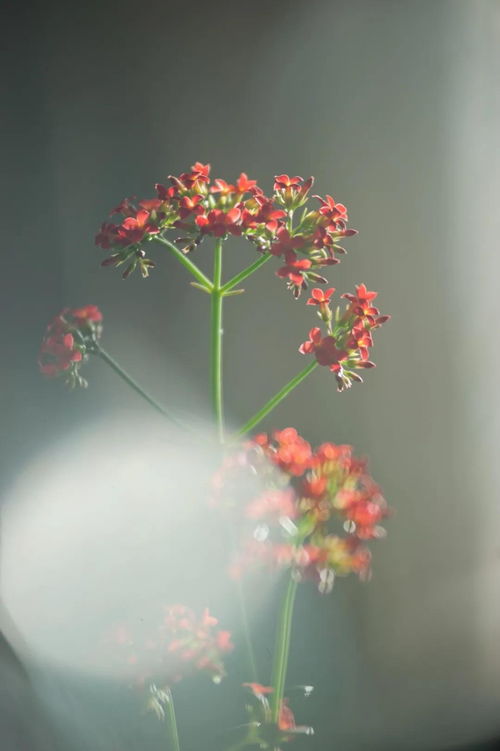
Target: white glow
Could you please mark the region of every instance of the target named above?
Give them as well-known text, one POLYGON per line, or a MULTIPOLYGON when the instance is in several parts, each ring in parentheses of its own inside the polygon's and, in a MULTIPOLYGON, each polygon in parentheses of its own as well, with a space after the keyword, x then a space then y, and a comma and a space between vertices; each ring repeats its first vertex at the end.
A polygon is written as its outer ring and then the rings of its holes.
MULTIPOLYGON (((209 480, 220 461, 219 448, 203 433, 197 433, 197 443, 155 422, 126 420, 93 424, 67 442, 53 446, 27 470, 7 500, 3 525, 2 584, 5 604, 20 634, 32 650, 44 659, 76 669, 113 675, 123 668, 108 640, 122 623, 132 623, 135 631, 146 638, 167 605, 182 602, 198 610, 208 605, 220 619, 222 628, 229 628, 238 639, 239 618, 234 595, 234 583, 222 574, 230 553, 218 514, 207 507, 209 480)), ((262 596, 261 592, 253 594, 248 607, 250 613, 262 596)))

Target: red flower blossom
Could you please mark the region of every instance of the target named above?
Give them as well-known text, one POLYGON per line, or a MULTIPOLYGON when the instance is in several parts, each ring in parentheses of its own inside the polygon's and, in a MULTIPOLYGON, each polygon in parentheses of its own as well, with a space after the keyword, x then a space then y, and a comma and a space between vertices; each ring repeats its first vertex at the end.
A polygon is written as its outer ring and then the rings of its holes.
POLYGON ((298 176, 279 175, 275 177, 273 197, 266 197, 257 183, 242 172, 233 184, 221 178, 210 181, 210 165, 196 162, 188 172, 169 176, 170 185, 156 184, 157 197, 141 199, 136 203, 126 198, 113 210, 122 216, 121 224, 104 223, 96 237, 96 244, 114 252, 102 262, 102 266, 126 266, 122 275, 126 278, 138 267, 145 278, 155 263, 145 255, 144 243, 169 230, 182 230, 182 235, 173 239, 186 253, 198 246, 206 236, 223 237, 230 235, 243 235, 261 252, 285 257, 285 262, 278 270, 278 276, 287 280, 289 288, 297 298, 309 282, 325 283, 326 279, 315 271, 338 262, 336 255, 345 252, 337 243, 339 237, 356 233, 346 228, 347 213, 344 204, 336 203, 331 196, 320 198, 320 209, 305 212, 292 231, 293 212, 307 201, 314 178, 304 179, 298 176), (293 254, 300 250, 300 259, 293 254))
POLYGON ((299 259, 293 250, 289 250, 285 252, 285 264, 277 270, 276 275, 282 278, 288 278, 289 282, 289 286, 293 291, 294 297, 299 297, 302 290, 307 287, 307 273, 312 266, 312 262, 306 258, 299 259))
POLYGON ((281 469, 292 475, 297 476, 301 475, 308 466, 312 455, 312 450, 310 444, 301 437, 294 428, 287 428, 280 431, 275 431, 272 436, 273 440, 272 444, 269 444, 267 454, 268 458, 281 469))
POLYGON ((376 298, 378 293, 372 291, 368 291, 365 284, 356 285, 356 295, 346 293, 341 296, 351 302, 351 309, 354 314, 361 317, 376 316, 379 314, 379 310, 370 303, 376 298))
POLYGON ((347 353, 337 348, 335 340, 331 335, 322 336, 320 328, 315 327, 309 331, 309 339, 299 347, 299 351, 303 354, 314 353, 317 360, 320 365, 327 366, 337 365, 347 357, 347 353))
POLYGON ((253 192, 253 197, 244 203, 245 207, 242 213, 242 223, 246 229, 252 230, 258 228, 261 224, 272 234, 276 233, 281 224, 280 220, 286 216, 286 212, 281 209, 277 209, 272 200, 259 193, 253 192))
POLYGON ((89 323, 98 323, 102 322, 103 317, 101 312, 97 306, 93 305, 88 305, 81 308, 73 309, 71 310, 70 315, 74 322, 79 326, 89 323))
POLYGON ((112 248, 117 239, 117 230, 115 225, 110 223, 103 223, 98 233, 95 238, 95 244, 101 247, 106 250, 112 248))
POLYGON ((293 177, 284 174, 275 177, 274 188, 275 191, 282 190, 286 190, 291 188, 296 189, 300 187, 304 182, 302 177, 297 176, 293 177))
POLYGON ((121 661, 123 666, 128 665, 132 667, 140 685, 151 682, 161 685, 178 681, 197 670, 207 672, 215 682, 219 682, 225 675, 222 657, 234 648, 229 631, 216 629, 218 622, 206 608, 198 619, 192 610, 183 605, 174 605, 166 608, 164 618, 156 621, 147 633, 142 625, 140 637, 134 633, 135 629, 128 625, 120 625, 113 633, 113 645, 119 647, 122 652, 121 661))
POLYGON ((239 208, 234 208, 227 212, 216 209, 209 211, 207 215, 201 214, 196 217, 196 224, 203 233, 212 235, 216 237, 224 237, 226 234, 241 235, 241 212, 239 208))
POLYGON ((348 219, 347 209, 342 203, 336 203, 330 195, 326 195, 325 200, 320 196, 313 196, 322 203, 319 213, 333 224, 335 228, 339 227, 343 229, 348 219))
POLYGON ((169 652, 179 656, 183 663, 191 663, 195 668, 208 671, 217 683, 225 674, 224 667, 220 655, 231 651, 234 647, 231 641, 231 635, 229 631, 213 631, 218 622, 205 608, 199 622, 195 617, 194 613, 184 606, 176 605, 167 609, 165 623, 172 637, 167 648, 169 652))
POLYGON ((268 695, 273 693, 273 688, 268 686, 263 685, 258 683, 243 683, 242 686, 250 688, 253 694, 258 697, 268 695))
POLYGON ((251 742, 253 746, 258 744, 263 748, 273 747, 278 749, 278 744, 291 740, 294 735, 301 734, 313 735, 313 729, 305 726, 297 726, 294 715, 288 704, 288 698, 283 698, 280 704, 277 724, 273 726, 271 714, 271 707, 268 697, 275 691, 272 687, 254 683, 242 683, 244 687, 249 688, 253 696, 257 701, 256 709, 250 709, 251 719, 255 720, 251 725, 257 730, 257 738, 254 731, 251 742), (259 744, 259 735, 263 741, 259 744))
POLYGON ((254 180, 250 180, 246 174, 246 173, 242 172, 236 182, 236 186, 238 193, 244 193, 250 191, 257 186, 257 182, 254 180))
POLYGON ((274 189, 277 202, 284 206, 289 210, 292 211, 303 205, 307 199, 308 193, 314 181, 313 176, 304 181, 300 176, 290 177, 286 175, 275 176, 274 189))
POLYGON ((285 517, 293 518, 296 514, 296 510, 294 493, 291 489, 281 490, 270 489, 252 501, 247 505, 245 513, 247 517, 254 520, 271 518, 278 519, 285 517))
POLYGON ((315 580, 321 592, 329 591, 335 574, 344 575, 356 573, 363 577, 369 574, 370 554, 364 543, 382 536, 383 532, 379 524, 389 514, 380 490, 369 475, 365 461, 354 457, 351 446, 323 443, 314 452, 309 443, 300 436, 294 428, 287 428, 270 435, 260 434, 244 444, 248 460, 232 463, 232 472, 252 464, 261 484, 260 492, 241 505, 242 523, 251 525, 239 554, 232 567, 232 574, 237 577, 248 567, 257 563, 294 568, 298 575, 315 580), (347 535, 343 537, 331 531, 334 518, 344 525, 347 535), (271 463, 259 461, 259 456, 271 463))
POLYGON ((39 367, 43 375, 50 377, 64 376, 67 383, 70 387, 88 385, 79 373, 80 366, 87 357, 87 353, 93 350, 102 332, 102 314, 95 304, 76 309, 63 309, 59 315, 54 318, 47 328, 40 350, 38 361, 39 367))
POLYGON ((128 198, 124 198, 110 213, 110 215, 118 214, 122 214, 124 216, 133 216, 136 210, 132 203, 132 199, 128 198))
POLYGON ((214 181, 214 185, 210 187, 210 193, 219 193, 223 195, 228 195, 235 192, 236 189, 234 185, 228 183, 224 180, 219 178, 214 181))
POLYGON ((140 243, 144 239, 146 235, 151 235, 158 234, 159 228, 149 221, 151 215, 149 211, 142 209, 137 212, 136 217, 130 216, 125 218, 122 223, 116 229, 116 240, 117 244, 125 247, 129 245, 140 243))
POLYGON ((335 288, 330 288, 326 290, 323 290, 319 288, 315 288, 311 290, 311 298, 308 299, 306 303, 308 305, 314 305, 319 306, 324 305, 328 305, 331 297, 335 291, 335 288))
POLYGON ((280 228, 276 234, 276 240, 270 245, 270 252, 272 255, 279 256, 284 255, 289 252, 295 250, 304 246, 305 240, 303 236, 291 236, 289 232, 286 228, 280 228))
POLYGON ((332 312, 329 306, 329 300, 333 290, 324 293, 319 289, 314 289, 307 305, 319 305, 321 318, 327 323, 328 332, 325 337, 317 326, 309 331, 309 340, 300 345, 299 350, 302 354, 314 354, 319 364, 328 366, 335 375, 340 392, 350 387, 353 381, 363 380, 355 371, 359 369, 374 368, 374 363, 369 360, 369 348, 373 346, 372 329, 377 328, 390 317, 380 316, 377 308, 373 307, 372 302, 377 293, 368 291, 363 283, 356 287, 356 295, 345 294, 341 297, 348 299, 350 303, 342 316, 338 310, 334 322, 332 312))
POLYGON ((50 335, 46 336, 42 343, 39 358, 39 363, 40 371, 45 375, 49 377, 55 377, 68 370, 73 363, 81 362, 83 356, 81 351, 75 347, 74 338, 72 334, 68 333, 62 334, 50 335))

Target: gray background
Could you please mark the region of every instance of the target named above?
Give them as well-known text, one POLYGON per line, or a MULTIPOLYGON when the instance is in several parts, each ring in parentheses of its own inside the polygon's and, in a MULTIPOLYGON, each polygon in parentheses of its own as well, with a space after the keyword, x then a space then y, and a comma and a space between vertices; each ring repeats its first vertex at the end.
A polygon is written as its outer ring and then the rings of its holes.
MULTIPOLYGON (((394 511, 388 538, 375 550, 375 576, 368 587, 342 581, 333 597, 317 606, 315 592, 305 591, 297 610, 305 644, 295 643, 290 672, 298 682, 306 669, 320 689, 307 719, 319 729, 304 748, 383 749, 455 748, 500 732, 499 565, 497 345, 499 61, 500 6, 491 0, 205 3, 152 2, 142 5, 124 2, 12 6, 8 59, 5 218, 3 281, 2 464, 5 493, 42 448, 102 414, 142 414, 143 406, 99 362, 89 366, 90 391, 69 395, 39 378, 33 361, 47 320, 64 305, 99 304, 105 315, 105 344, 158 398, 207 413, 207 298, 188 286, 184 271, 165 256, 148 282, 99 269, 100 251, 92 245, 95 231, 110 209, 125 195, 151 195, 153 183, 187 168, 194 160, 211 161, 215 174, 230 179, 243 170, 269 190, 274 173, 315 174, 317 191, 346 202, 359 236, 348 243, 349 255, 330 274, 339 292, 361 281, 380 292, 380 307, 394 318, 377 336, 374 357, 378 367, 348 393, 338 395, 326 371, 317 372, 268 418, 267 428, 292 423, 313 443, 329 440, 353 443, 366 456, 394 511)), ((267 265, 246 286, 248 294, 227 302, 225 328, 227 414, 235 423, 245 418, 304 364, 296 350, 312 323, 306 307, 293 301, 267 265)), ((74 748, 111 749, 104 718, 98 737, 79 727, 74 748)), ((236 241, 227 252, 227 274, 253 259, 252 248, 236 241)), ((74 704, 95 723, 103 702, 92 705, 90 687, 64 689, 85 695, 74 704)), ((57 706, 60 676, 51 678, 52 706, 57 706)), ((74 729, 69 712, 57 722, 74 729)))

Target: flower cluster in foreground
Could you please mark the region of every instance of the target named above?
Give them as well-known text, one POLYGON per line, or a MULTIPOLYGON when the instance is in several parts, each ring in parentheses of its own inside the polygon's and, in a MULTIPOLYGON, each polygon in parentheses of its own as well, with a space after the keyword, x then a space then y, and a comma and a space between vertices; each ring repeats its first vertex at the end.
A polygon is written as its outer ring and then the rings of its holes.
POLYGON ((362 381, 361 377, 355 370, 376 367, 369 357, 369 348, 373 346, 372 331, 380 326, 390 318, 386 315, 382 316, 373 303, 377 293, 368 290, 363 283, 356 287, 356 295, 347 293, 341 296, 349 301, 343 313, 338 306, 334 314, 330 306, 330 299, 335 290, 331 288, 324 291, 319 288, 314 288, 306 304, 318 307, 318 314, 326 326, 326 334, 317 326, 310 330, 308 340, 300 346, 299 351, 303 354, 313 354, 320 365, 328 367, 334 374, 340 391, 350 387, 353 381, 362 381))
POLYGON ((99 309, 94 304, 75 309, 65 308, 52 320, 48 326, 40 348, 38 363, 41 371, 45 376, 52 377, 64 376, 67 383, 70 387, 88 385, 80 374, 80 367, 87 358, 89 352, 95 348, 100 338, 102 331, 102 315, 99 309))
POLYGON ((269 698, 274 692, 274 688, 256 683, 244 683, 243 686, 248 690, 250 701, 247 705, 247 712, 249 716, 248 735, 244 742, 246 746, 257 746, 262 749, 274 749, 279 748, 280 744, 292 740, 295 735, 314 735, 313 727, 296 725, 295 718, 286 698, 282 699, 280 703, 278 720, 276 724, 272 722, 272 713, 269 698))
POLYGON ((121 217, 117 223, 105 222, 96 237, 96 244, 111 253, 101 265, 125 265, 124 278, 138 268, 144 277, 155 264, 146 254, 145 245, 152 240, 164 240, 166 231, 175 232, 174 242, 186 253, 190 252, 208 236, 219 238, 242 236, 254 244, 258 252, 271 254, 283 260, 276 274, 285 280, 296 298, 309 282, 322 283, 328 281, 319 273, 325 267, 338 263, 338 256, 346 251, 339 243, 342 238, 356 234, 356 230, 347 228, 347 208, 330 197, 312 196, 317 202, 315 206, 306 206, 314 178, 290 177, 284 174, 275 177, 272 196, 267 196, 256 182, 243 173, 231 184, 220 178, 210 180, 210 165, 196 162, 187 173, 169 177, 168 185, 156 184, 156 197, 137 200, 125 198, 111 213, 121 217), (294 216, 301 209, 300 217, 294 216))
POLYGON ((126 663, 135 671, 141 684, 150 683, 165 685, 177 682, 196 670, 208 673, 214 682, 218 683, 225 675, 223 655, 233 650, 230 631, 217 629, 218 621, 206 608, 198 618, 193 611, 184 605, 176 604, 166 608, 163 618, 147 636, 142 635, 139 639, 134 633, 134 629, 127 625, 121 625, 114 631, 113 642, 124 650, 126 663))
POLYGON ((367 471, 366 461, 354 457, 351 446, 324 443, 315 450, 291 427, 271 434, 260 434, 243 444, 240 450, 227 456, 223 466, 213 480, 213 498, 217 505, 231 508, 232 512, 246 520, 242 550, 232 569, 236 577, 249 566, 260 562, 293 569, 297 575, 315 580, 321 592, 330 591, 335 576, 356 573, 365 579, 369 575, 371 555, 365 542, 385 535, 380 523, 388 513, 387 505, 378 486, 367 471), (237 484, 244 485, 246 477, 260 477, 261 485, 255 496, 255 483, 246 496, 235 505, 232 501, 237 484))

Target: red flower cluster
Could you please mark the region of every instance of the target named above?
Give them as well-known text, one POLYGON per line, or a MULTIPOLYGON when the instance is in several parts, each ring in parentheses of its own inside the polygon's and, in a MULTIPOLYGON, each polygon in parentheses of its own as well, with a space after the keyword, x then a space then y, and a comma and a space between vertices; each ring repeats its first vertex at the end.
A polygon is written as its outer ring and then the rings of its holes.
POLYGON ((65 308, 53 319, 47 328, 40 350, 38 361, 41 373, 49 377, 56 377, 64 375, 69 386, 74 387, 78 385, 84 387, 88 384, 80 375, 79 370, 82 364, 96 345, 101 335, 102 329, 102 315, 97 306, 88 305, 81 308, 73 309, 65 308))
POLYGON ((126 650, 126 663, 138 672, 138 684, 153 683, 167 685, 180 680, 196 670, 207 672, 215 683, 220 682, 225 675, 225 671, 222 656, 233 649, 230 632, 216 628, 218 622, 206 608, 198 619, 192 610, 183 605, 174 605, 167 608, 163 619, 147 637, 138 639, 130 628, 123 625, 116 629, 113 636, 113 642, 126 650))
POLYGON ((316 270, 339 262, 336 255, 346 252, 338 243, 340 238, 356 234, 355 230, 347 229, 347 212, 345 206, 338 204, 329 195, 324 199, 318 196, 320 207, 310 210, 305 208, 299 220, 294 224, 294 212, 307 202, 314 179, 280 175, 275 178, 273 196, 267 197, 259 186, 243 172, 232 185, 219 177, 211 182, 210 165, 197 162, 191 167, 191 171, 177 176, 170 176, 168 185, 156 184, 157 197, 134 202, 125 198, 111 214, 122 214, 120 223, 104 223, 96 237, 96 244, 113 252, 101 265, 119 265, 126 263, 124 278, 138 267, 145 277, 154 263, 146 255, 143 245, 154 238, 162 239, 164 231, 173 230, 179 235, 175 240, 187 252, 193 250, 207 235, 220 238, 232 235, 245 237, 257 247, 258 251, 282 257, 284 262, 276 274, 288 281, 288 285, 297 298, 310 281, 317 282, 327 281, 316 270))
POLYGON ((317 306, 319 317, 326 323, 327 331, 324 335, 319 327, 312 328, 309 333, 309 339, 298 348, 302 354, 313 354, 320 365, 328 367, 335 375, 339 391, 349 388, 353 381, 363 381, 356 370, 376 367, 369 359, 369 348, 373 346, 372 331, 380 326, 390 318, 388 315, 381 316, 378 309, 372 305, 377 293, 368 291, 365 284, 356 286, 356 295, 346 294, 341 296, 350 302, 343 314, 338 307, 335 316, 330 307, 330 298, 335 290, 331 288, 324 292, 320 288, 313 289, 307 304, 317 306))
POLYGON ((273 724, 271 708, 268 697, 273 693, 273 688, 256 683, 244 683, 243 686, 248 689, 253 700, 252 704, 247 706, 250 721, 249 726, 249 733, 245 745, 263 748, 278 748, 281 743, 292 740, 294 736, 301 734, 310 735, 314 734, 313 728, 306 726, 297 726, 294 715, 288 703, 288 699, 284 698, 281 702, 277 725, 273 724))
POLYGON ((384 535, 380 523, 389 512, 380 490, 369 474, 365 462, 354 457, 350 446, 325 443, 315 450, 292 427, 269 435, 261 434, 244 444, 232 463, 228 456, 223 471, 218 473, 214 485, 214 493, 220 505, 225 505, 227 490, 232 496, 239 476, 241 486, 246 473, 260 476, 261 488, 257 496, 243 498, 240 508, 226 504, 246 519, 244 553, 232 568, 235 575, 256 560, 293 568, 305 576, 315 578, 321 591, 329 591, 334 574, 344 575, 354 572, 364 577, 368 576, 371 556, 364 542, 384 535))
POLYGON ((170 607, 166 612, 165 623, 172 637, 167 650, 178 657, 185 664, 187 663, 199 670, 206 671, 210 674, 214 682, 219 682, 225 675, 222 655, 231 651, 234 647, 231 641, 231 633, 226 630, 215 629, 218 623, 217 619, 211 616, 207 608, 203 612, 201 618, 197 619, 192 611, 182 605, 176 605, 170 607))

